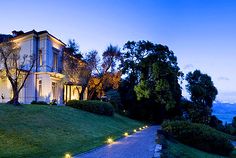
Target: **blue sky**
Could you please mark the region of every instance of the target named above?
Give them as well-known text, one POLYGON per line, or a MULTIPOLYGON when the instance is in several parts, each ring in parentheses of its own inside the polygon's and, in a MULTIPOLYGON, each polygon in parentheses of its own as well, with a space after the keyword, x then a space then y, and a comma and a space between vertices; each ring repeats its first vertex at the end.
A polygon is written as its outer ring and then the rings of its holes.
MULTIPOLYGON (((70 39, 74 39, 80 44, 80 49, 84 52, 94 49, 102 52, 110 43, 122 47, 125 42, 129 40, 149 40, 153 42, 168 45, 171 50, 173 50, 178 58, 179 66, 184 73, 197 69, 211 76, 219 92, 217 100, 227 102, 236 102, 236 41, 236 1, 232 0, 42 0, 38 1, 28 0, 13 0, 9 1, 0 1, 1 8, 0 13, 1 17, 0 21, 1 33, 11 33, 12 30, 19 30, 28 31, 34 29, 38 31, 43 30, 47 30, 52 34, 66 42, 70 39)), ((182 93, 186 96, 186 91, 182 93)))

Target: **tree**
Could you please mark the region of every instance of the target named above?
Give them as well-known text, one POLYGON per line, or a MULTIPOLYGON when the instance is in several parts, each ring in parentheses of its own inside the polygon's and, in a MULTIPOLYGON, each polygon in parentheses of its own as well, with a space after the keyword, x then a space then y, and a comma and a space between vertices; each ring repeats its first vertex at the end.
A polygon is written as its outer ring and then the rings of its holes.
POLYGON ((120 49, 116 46, 109 45, 102 55, 102 62, 100 65, 100 60, 95 56, 98 56, 94 54, 95 57, 89 59, 93 59, 91 63, 92 63, 93 70, 92 77, 89 81, 89 93, 88 98, 91 99, 94 97, 101 97, 103 94, 105 89, 110 87, 115 88, 117 87, 121 77, 121 73, 115 69, 118 62, 120 62, 122 58, 121 57, 120 49))
POLYGON ((71 38, 68 42, 68 44, 65 51, 70 54, 79 59, 82 59, 83 57, 80 51, 79 50, 79 45, 75 42, 74 38, 72 41, 71 38))
POLYGON ((153 102, 154 106, 156 106, 156 113, 153 117, 158 114, 163 116, 163 118, 171 118, 180 115, 180 111, 179 107, 181 96, 181 89, 178 80, 182 73, 181 73, 179 68, 177 64, 177 59, 172 51, 170 51, 168 47, 158 44, 152 44, 154 45, 147 50, 149 53, 140 63, 141 69, 141 73, 140 80, 139 84, 135 86, 135 91, 137 95, 137 100, 145 100, 149 102, 153 102), (163 113, 158 113, 161 111, 163 113))
POLYGON ((66 74, 66 80, 71 81, 69 82, 75 83, 82 86, 82 90, 80 94, 80 99, 84 98, 83 97, 83 94, 86 88, 88 88, 88 99, 99 98, 103 95, 104 95, 105 90, 109 89, 113 89, 118 87, 121 76, 121 72, 116 70, 115 71, 117 62, 120 60, 120 53, 119 48, 111 45, 108 47, 106 51, 104 51, 103 56, 102 63, 98 56, 98 52, 95 50, 89 52, 85 54, 83 59, 80 58, 74 55, 71 50, 75 50, 78 51, 78 49, 74 49, 75 48, 79 48, 73 44, 69 44, 73 49, 67 49, 67 50, 64 56, 64 74, 66 74))
POLYGON ((193 102, 193 107, 189 113, 192 121, 195 122, 207 124, 209 123, 212 112, 212 106, 213 102, 215 99, 218 92, 211 79, 211 77, 206 74, 203 74, 199 71, 201 70, 195 70, 192 74, 192 72, 187 73, 186 79, 188 83, 186 86, 187 90, 189 93, 191 97, 191 101, 193 102))
POLYGON ((11 104, 18 105, 19 103, 18 98, 19 100, 19 94, 25 84, 26 81, 32 70, 35 65, 36 59, 36 57, 32 55, 20 54, 20 47, 15 43, 11 41, 9 41, 0 44, 0 60, 3 64, 3 66, 1 70, 3 74, 7 77, 11 84, 13 92, 13 98, 8 102, 11 104))
MULTIPOLYGON (((127 42, 124 47, 125 53, 123 54, 124 58, 123 67, 123 73, 127 75, 126 80, 130 83, 129 87, 135 91, 136 97, 132 97, 135 104, 142 104, 141 106, 147 114, 146 117, 161 121, 165 117, 171 117, 179 115, 180 111, 178 107, 180 103, 181 95, 181 89, 178 80, 182 75, 179 68, 177 64, 177 59, 172 51, 170 51, 168 47, 158 44, 154 44, 148 41, 140 41, 136 42, 127 42)), ((132 91, 130 94, 134 94, 132 91)))
POLYGON ((144 114, 146 112, 142 111, 145 109, 137 100, 136 91, 135 93, 134 88, 140 81, 140 74, 141 72, 140 63, 148 54, 149 47, 152 47, 152 43, 148 41, 137 41, 139 42, 132 41, 128 41, 123 47, 122 58, 122 62, 120 66, 121 71, 122 69, 122 73, 126 76, 122 81, 119 88, 119 92, 121 97, 121 101, 125 110, 131 118, 132 117, 138 119, 144 119, 144 117, 149 117, 144 114), (145 115, 140 115, 143 114, 145 115))
MULTIPOLYGON (((92 72, 91 66, 87 62, 76 56, 71 54, 72 53, 65 52, 63 58, 63 74, 65 74, 65 80, 77 85, 80 85, 82 88, 80 93, 79 93, 79 97, 81 101, 83 99, 83 95, 85 91, 89 81, 91 74, 91 70, 92 72)), ((77 91, 79 92, 79 90, 77 91)))

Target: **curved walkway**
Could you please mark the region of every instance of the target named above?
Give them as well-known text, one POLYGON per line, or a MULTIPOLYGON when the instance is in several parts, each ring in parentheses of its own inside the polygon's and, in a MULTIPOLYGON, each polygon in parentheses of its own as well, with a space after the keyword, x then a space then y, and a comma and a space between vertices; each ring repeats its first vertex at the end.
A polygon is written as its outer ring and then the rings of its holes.
POLYGON ((120 139, 112 144, 101 147, 86 153, 74 156, 74 158, 152 158, 153 156, 156 143, 155 140, 156 140, 156 136, 157 130, 160 126, 150 126, 150 127, 127 137, 120 139))

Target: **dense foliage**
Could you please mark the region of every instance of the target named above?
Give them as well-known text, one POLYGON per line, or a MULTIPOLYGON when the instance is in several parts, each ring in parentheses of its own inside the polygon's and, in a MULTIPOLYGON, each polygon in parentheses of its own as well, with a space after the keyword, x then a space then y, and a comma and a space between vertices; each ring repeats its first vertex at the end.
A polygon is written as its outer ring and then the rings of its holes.
POLYGON ((47 102, 41 101, 32 101, 31 104, 44 105, 48 105, 47 102))
POLYGON ((123 72, 127 76, 121 84, 120 91, 123 103, 131 116, 136 118, 155 121, 160 122, 165 118, 172 118, 176 116, 181 115, 179 106, 181 97, 181 89, 178 80, 182 74, 177 64, 177 59, 173 52, 166 46, 161 45, 152 43, 148 41, 129 42, 130 41, 125 44, 124 48, 122 68, 123 72))
POLYGON ((188 83, 186 87, 189 93, 190 93, 191 99, 192 102, 190 107, 188 110, 189 116, 192 122, 202 123, 207 124, 209 124, 212 112, 212 106, 213 102, 215 99, 218 92, 211 79, 211 77, 206 74, 201 73, 199 70, 195 70, 192 74, 192 72, 187 73, 186 79, 188 83))
POLYGON ((169 135, 173 137, 183 143, 197 148, 208 152, 224 155, 228 155, 232 152, 233 148, 233 145, 231 144, 229 136, 210 127, 206 125, 197 123, 192 123, 184 121, 164 121, 162 125, 162 129, 169 135))
MULTIPOLYGON (((233 136, 236 136, 236 117, 233 117, 232 122, 233 123, 227 124, 229 123, 225 123, 223 126, 223 122, 216 117, 217 116, 213 116, 212 115, 211 120, 209 125, 214 128, 225 133, 229 134, 233 136)), ((235 138, 234 139, 235 141, 235 138)))
POLYGON ((86 101, 75 100, 71 100, 67 102, 66 105, 71 107, 79 109, 93 113, 101 115, 112 116, 114 115, 114 111, 113 107, 110 103, 101 101, 92 100, 86 101))

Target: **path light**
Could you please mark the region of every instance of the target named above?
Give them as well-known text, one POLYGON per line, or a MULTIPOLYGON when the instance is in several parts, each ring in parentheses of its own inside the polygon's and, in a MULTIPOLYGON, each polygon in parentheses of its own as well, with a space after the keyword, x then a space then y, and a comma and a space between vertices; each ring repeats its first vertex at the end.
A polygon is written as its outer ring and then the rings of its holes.
POLYGON ((126 137, 129 135, 126 131, 124 134, 125 138, 126 137))
POLYGON ((135 130, 134 128, 133 132, 137 132, 136 128, 135 130))
POLYGON ((64 157, 65 158, 72 158, 72 156, 68 153, 66 153, 64 157))
POLYGON ((143 126, 143 130, 144 129, 147 127, 143 126))
POLYGON ((142 129, 143 128, 139 128, 140 132, 142 129))
POLYGON ((111 144, 115 141, 111 138, 108 138, 106 142, 109 144, 111 144))

